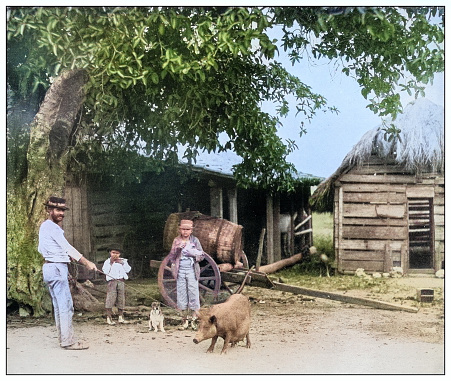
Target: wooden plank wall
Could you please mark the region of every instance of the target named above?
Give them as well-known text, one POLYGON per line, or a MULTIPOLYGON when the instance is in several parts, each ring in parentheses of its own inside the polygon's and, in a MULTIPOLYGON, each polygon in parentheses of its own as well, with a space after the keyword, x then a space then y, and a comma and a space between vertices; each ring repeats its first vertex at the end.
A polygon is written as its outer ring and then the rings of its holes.
POLYGON ((96 261, 100 262, 105 260, 108 256, 108 248, 115 245, 123 248, 124 239, 130 228, 128 215, 128 211, 121 208, 121 202, 125 195, 119 195, 115 193, 97 192, 90 193, 91 211, 91 217, 93 233, 95 239, 92 250, 96 261))
POLYGON ((434 180, 434 217, 435 232, 434 236, 435 242, 435 270, 437 271, 444 268, 445 254, 445 184, 444 177, 441 177, 434 180))
POLYGON ((396 165, 388 165, 377 159, 373 159, 368 163, 362 166, 353 168, 349 173, 342 175, 335 189, 334 224, 334 240, 338 271, 342 273, 353 272, 358 268, 362 268, 369 272, 388 272, 394 266, 402 266, 405 273, 408 269, 408 218, 406 189, 418 187, 432 189, 434 195, 435 245, 436 251, 434 261, 437 269, 444 259, 444 189, 443 178, 438 179, 436 175, 423 175, 420 179, 412 173, 406 173, 403 168, 396 165))
POLYGON ((65 236, 69 243, 77 249, 81 253, 89 259, 92 259, 91 234, 91 226, 89 217, 86 182, 84 180, 81 184, 75 185, 66 185, 65 192, 66 203, 69 209, 65 214, 65 216, 62 227, 65 232, 65 236))
POLYGON ((375 160, 370 163, 359 168, 355 168, 340 178, 340 182, 335 199, 335 208, 339 211, 336 216, 337 235, 335 239, 337 263, 339 272, 352 272, 361 267, 368 272, 381 272, 388 271, 394 265, 401 265, 402 257, 406 255, 408 234, 405 183, 415 183, 415 176, 400 175, 400 168, 396 166, 385 166, 379 160, 375 160))

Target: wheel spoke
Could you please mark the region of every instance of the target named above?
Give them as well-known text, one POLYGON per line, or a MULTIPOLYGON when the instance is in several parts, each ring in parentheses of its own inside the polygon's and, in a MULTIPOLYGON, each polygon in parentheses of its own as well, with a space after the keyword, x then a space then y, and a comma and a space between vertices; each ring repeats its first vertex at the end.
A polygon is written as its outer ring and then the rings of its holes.
POLYGON ((199 281, 213 281, 217 279, 215 276, 202 277, 202 275, 199 279, 199 281))
POLYGON ((199 283, 199 288, 204 290, 208 292, 213 292, 214 290, 214 286, 213 288, 209 287, 208 286, 201 283, 199 283))
POLYGON ((213 269, 211 264, 209 263, 205 264, 207 265, 201 266, 201 272, 203 272, 209 269, 212 269, 213 272, 213 269))

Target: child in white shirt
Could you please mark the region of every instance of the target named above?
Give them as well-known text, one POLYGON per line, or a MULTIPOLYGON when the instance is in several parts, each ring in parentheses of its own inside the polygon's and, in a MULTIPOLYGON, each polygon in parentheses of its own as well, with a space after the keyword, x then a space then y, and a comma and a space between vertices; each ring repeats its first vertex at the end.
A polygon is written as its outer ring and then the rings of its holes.
POLYGON ((114 248, 109 250, 110 257, 105 261, 102 268, 102 272, 106 275, 107 285, 107 293, 105 305, 107 317, 107 324, 112 325, 116 324, 112 318, 112 308, 117 305, 119 318, 118 319, 119 323, 126 323, 123 316, 123 312, 125 307, 125 280, 129 278, 127 274, 132 269, 128 263, 127 259, 120 257, 121 253, 121 249, 114 248))

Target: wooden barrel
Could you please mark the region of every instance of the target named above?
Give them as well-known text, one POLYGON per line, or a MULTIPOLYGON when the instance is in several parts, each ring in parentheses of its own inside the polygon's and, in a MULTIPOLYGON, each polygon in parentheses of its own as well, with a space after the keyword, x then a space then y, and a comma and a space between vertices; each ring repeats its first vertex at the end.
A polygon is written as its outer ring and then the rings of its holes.
POLYGON ((193 221, 193 235, 198 238, 204 251, 210 255, 218 264, 223 263, 230 263, 234 265, 238 262, 242 249, 242 226, 220 218, 204 215, 198 212, 186 212, 182 213, 174 213, 169 216, 166 222, 164 232, 164 250, 170 251, 174 239, 179 233, 178 225, 181 219, 189 219, 193 221))

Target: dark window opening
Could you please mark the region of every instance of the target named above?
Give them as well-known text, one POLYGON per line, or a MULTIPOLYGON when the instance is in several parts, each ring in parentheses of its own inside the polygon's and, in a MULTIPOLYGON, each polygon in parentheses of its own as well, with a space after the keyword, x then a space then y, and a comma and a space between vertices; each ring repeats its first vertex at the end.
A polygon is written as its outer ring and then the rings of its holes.
POLYGON ((409 225, 409 267, 412 269, 420 269, 433 268, 433 254, 434 250, 433 237, 433 206, 432 199, 429 198, 425 199, 409 198, 408 201, 409 225))

